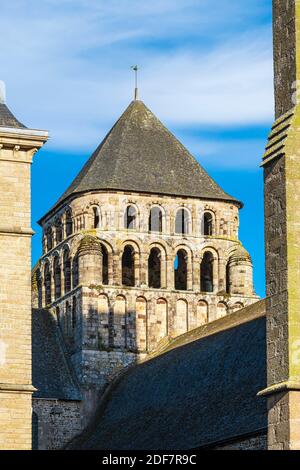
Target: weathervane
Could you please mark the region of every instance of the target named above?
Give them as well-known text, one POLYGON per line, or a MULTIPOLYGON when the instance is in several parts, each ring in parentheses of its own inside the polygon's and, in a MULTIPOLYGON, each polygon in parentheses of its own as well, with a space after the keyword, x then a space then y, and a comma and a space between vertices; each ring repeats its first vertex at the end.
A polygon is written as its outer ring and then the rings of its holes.
POLYGON ((132 66, 131 68, 135 73, 135 87, 134 100, 138 100, 138 72, 139 68, 138 65, 134 65, 136 66, 132 66))

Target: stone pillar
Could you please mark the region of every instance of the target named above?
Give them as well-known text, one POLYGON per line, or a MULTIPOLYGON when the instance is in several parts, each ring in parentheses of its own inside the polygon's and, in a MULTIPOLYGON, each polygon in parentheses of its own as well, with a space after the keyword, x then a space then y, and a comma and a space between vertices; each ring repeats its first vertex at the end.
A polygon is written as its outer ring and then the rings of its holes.
POLYGON ((52 260, 50 269, 51 281, 51 302, 54 302, 56 300, 55 285, 55 276, 54 267, 53 258, 52 260))
POLYGON ((79 277, 79 284, 87 286, 94 285, 102 285, 102 259, 101 244, 97 238, 90 236, 85 236, 81 241, 79 246, 78 253, 79 277))
POLYGON ((275 86, 276 120, 271 133, 263 161, 265 188, 265 234, 266 244, 267 316, 267 354, 268 388, 259 394, 268 396, 268 448, 274 450, 293 450, 300 449, 300 293, 299 285, 300 273, 300 123, 299 91, 300 69, 300 0, 273 0, 274 33, 275 86))
MULTIPOLYGON (((61 264, 61 297, 62 297, 66 294, 65 287, 65 272, 64 259, 63 256, 60 262, 61 264)), ((70 269, 70 274, 72 273, 72 269, 70 269)), ((71 280, 71 288, 72 286, 72 278, 71 280)))
POLYGON ((253 279, 253 267, 251 258, 248 252, 241 246, 239 246, 230 258, 228 263, 229 275, 229 293, 234 295, 238 295, 244 297, 250 296, 249 297, 253 296, 254 292, 253 279))
POLYGON ((218 292, 219 282, 219 273, 218 262, 218 258, 215 256, 214 255, 213 262, 213 293, 217 293, 218 292))
POLYGON ((31 416, 32 412, 31 403, 33 390, 31 372, 31 239, 33 232, 31 228, 31 198, 30 191, 32 158, 36 151, 46 142, 48 133, 41 131, 36 131, 25 128, 13 117, 7 115, 8 110, 4 102, 4 96, 0 93, 0 283, 1 287, 0 292, 0 450, 21 450, 31 449, 31 416))
POLYGON ((167 289, 171 289, 172 291, 175 287, 174 274, 174 256, 169 255, 168 254, 166 258, 167 268, 167 289))
POLYGON ((219 292, 226 291, 226 270, 227 260, 223 258, 220 258, 219 261, 219 292))
POLYGON ((166 289, 167 285, 167 257, 164 251, 162 251, 161 254, 161 287, 164 289, 166 289))
POLYGON ((193 286, 193 262, 192 255, 190 254, 188 255, 187 264, 187 290, 192 290, 193 286))
POLYGON ((113 254, 110 252, 108 252, 108 281, 109 285, 113 285, 115 281, 114 282, 114 277, 113 258, 113 254))
POLYGON ((134 257, 134 263, 135 281, 135 286, 138 287, 140 286, 141 280, 141 272, 142 270, 141 257, 140 253, 134 252, 133 259, 134 257))
POLYGON ((200 292, 201 288, 200 289, 201 284, 200 279, 200 269, 202 258, 201 258, 198 256, 194 256, 193 263, 193 291, 196 292, 200 292))
POLYGON ((143 251, 140 254, 140 284, 141 286, 145 285, 148 286, 148 260, 149 254, 143 251))

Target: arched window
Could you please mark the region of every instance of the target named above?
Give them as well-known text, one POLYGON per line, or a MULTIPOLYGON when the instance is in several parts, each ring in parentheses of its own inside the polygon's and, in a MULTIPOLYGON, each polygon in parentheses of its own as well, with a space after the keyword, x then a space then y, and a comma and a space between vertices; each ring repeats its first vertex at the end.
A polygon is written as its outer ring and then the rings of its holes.
POLYGON ((107 249, 104 244, 101 243, 102 257, 102 282, 104 285, 108 285, 109 281, 108 272, 108 253, 107 249))
POLYGON ((211 213, 207 212, 205 212, 203 218, 203 231, 205 236, 212 236, 213 234, 213 216, 211 213))
POLYGON ((98 207, 93 207, 93 227, 94 229, 98 229, 100 226, 100 212, 98 207))
POLYGON ((76 254, 73 259, 72 271, 73 283, 73 288, 77 287, 79 283, 79 265, 78 254, 76 254))
POLYGON ((179 250, 175 259, 174 265, 175 285, 175 289, 178 290, 187 290, 187 264, 188 256, 185 250, 181 249, 182 250, 179 250))
POLYGON ((128 246, 125 247, 122 257, 122 284, 126 286, 134 286, 135 284, 135 279, 134 258, 134 251, 132 247, 128 245, 128 246))
POLYGON ((44 272, 44 276, 45 294, 45 301, 46 305, 52 304, 51 303, 51 277, 50 266, 48 262, 45 265, 44 272))
POLYGON ((63 256, 64 274, 64 289, 65 293, 69 292, 71 289, 71 261, 69 251, 68 249, 65 249, 63 256))
POLYGON ((71 308, 69 303, 67 300, 66 304, 65 317, 65 332, 68 336, 69 335, 71 330, 70 326, 71 320, 71 308))
POLYGON ((227 263, 226 268, 226 293, 229 294, 230 294, 231 287, 230 284, 230 272, 229 263, 227 263))
POLYGON ((160 208, 158 207, 153 207, 150 212, 149 219, 149 231, 153 232, 157 232, 161 233, 162 231, 162 212, 160 208))
POLYGON ((58 219, 56 222, 55 226, 56 236, 56 242, 57 244, 62 242, 63 238, 63 229, 61 219, 58 219))
POLYGON ((188 234, 189 232, 189 214, 187 210, 185 209, 179 209, 177 212, 176 216, 175 227, 175 232, 178 234, 188 234))
POLYGON ((50 226, 47 230, 46 234, 47 246, 47 251, 50 251, 53 247, 53 238, 52 229, 50 226))
POLYGON ((124 227, 127 229, 136 229, 136 210, 134 206, 128 206, 126 209, 124 216, 124 227))
POLYGON ((205 252, 203 259, 201 263, 201 291, 210 293, 213 292, 213 267, 214 259, 212 253, 209 252, 205 252))
POLYGON ((148 283, 150 288, 160 288, 161 286, 161 253, 159 249, 157 248, 152 248, 148 259, 148 283))
POLYGON ((61 298, 61 268, 58 256, 56 256, 54 260, 54 277, 55 295, 55 299, 58 299, 60 296, 61 298))
POLYGON ((72 329, 74 330, 76 328, 77 318, 77 300, 75 296, 73 297, 72 310, 72 329))
POLYGON ((71 235, 72 235, 73 231, 73 227, 71 211, 69 209, 66 213, 66 235, 67 237, 71 235))
POLYGON ((38 307, 41 308, 42 308, 42 277, 40 269, 37 269, 36 276, 37 283, 38 297, 38 307))
POLYGON ((61 321, 60 312, 60 308, 57 306, 55 310, 56 312, 56 318, 59 325, 60 325, 61 321))

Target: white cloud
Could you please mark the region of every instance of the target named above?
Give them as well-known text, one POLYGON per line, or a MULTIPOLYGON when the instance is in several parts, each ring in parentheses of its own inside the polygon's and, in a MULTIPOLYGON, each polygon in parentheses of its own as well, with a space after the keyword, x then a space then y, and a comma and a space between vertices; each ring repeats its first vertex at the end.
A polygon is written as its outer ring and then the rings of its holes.
POLYGON ((175 127, 195 125, 230 126, 268 123, 272 118, 272 62, 270 25, 258 26, 268 3, 264 0, 177 0, 153 0, 147 3, 136 0, 41 0, 16 0, 1 6, 0 28, 3 39, 0 44, 1 65, 0 78, 6 80, 8 100, 15 114, 29 126, 49 129, 52 138, 48 148, 89 151, 94 148, 131 99, 133 78, 129 70, 131 64, 141 63, 141 94, 145 102, 168 126, 175 127))

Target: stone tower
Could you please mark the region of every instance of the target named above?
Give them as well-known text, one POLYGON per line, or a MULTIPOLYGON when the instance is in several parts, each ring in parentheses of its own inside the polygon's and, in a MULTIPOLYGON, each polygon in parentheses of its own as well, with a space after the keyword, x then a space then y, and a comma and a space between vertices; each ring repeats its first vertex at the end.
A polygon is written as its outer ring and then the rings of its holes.
POLYGON ((68 189, 40 222, 43 229, 43 252, 35 277, 39 292, 39 307, 48 308, 54 313, 62 332, 87 403, 91 406, 112 376, 124 366, 144 358, 172 338, 257 301, 253 286, 251 258, 238 240, 239 212, 241 203, 223 191, 188 152, 141 101, 134 100, 105 138, 68 189))
POLYGON ((5 104, 5 94, 3 84, 0 91, 0 247, 0 449, 31 449, 31 401, 33 389, 31 378, 31 291, 30 287, 31 269, 31 238, 32 234, 30 212, 30 167, 33 155, 47 141, 47 132, 28 129, 15 118, 5 104))
POLYGON ((269 419, 268 440, 270 449, 300 449, 300 290, 299 286, 300 274, 300 124, 300 107, 299 103, 300 79, 300 0, 273 0, 274 47, 276 119, 270 135, 263 161, 265 184, 265 215, 267 294, 267 335, 268 369, 268 388, 261 393, 268 396, 269 419))

